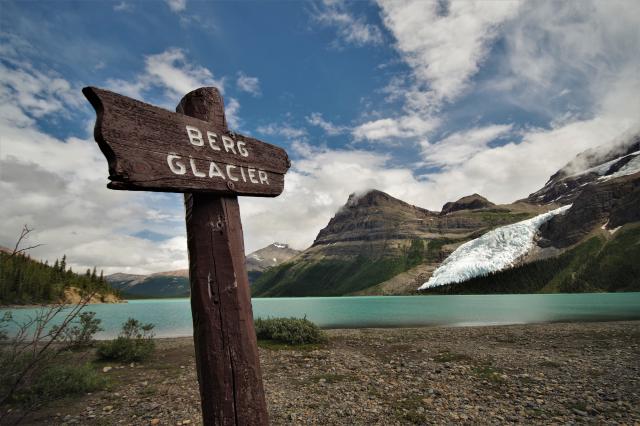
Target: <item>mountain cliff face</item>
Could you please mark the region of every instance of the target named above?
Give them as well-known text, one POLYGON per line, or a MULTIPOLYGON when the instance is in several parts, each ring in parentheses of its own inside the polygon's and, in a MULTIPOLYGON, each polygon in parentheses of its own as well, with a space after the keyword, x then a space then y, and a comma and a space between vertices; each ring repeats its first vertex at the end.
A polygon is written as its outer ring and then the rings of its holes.
POLYGON ((367 294, 404 294, 415 291, 423 278, 427 275, 460 244, 498 226, 512 223, 532 216, 541 211, 539 207, 525 203, 503 206, 497 206, 482 197, 476 195, 465 197, 445 215, 409 204, 378 190, 372 190, 362 194, 352 194, 344 205, 318 234, 312 246, 291 261, 269 271, 256 281, 252 289, 255 296, 289 296, 367 294), (400 274, 404 274, 405 280, 392 279, 400 274))
MULTIPOLYGON (((180 297, 188 297, 190 293, 189 276, 188 269, 163 272, 148 275, 140 275, 117 273, 107 276, 107 280, 112 287, 122 292, 126 297, 145 298, 180 297)), ((271 267, 276 266, 298 254, 299 251, 289 248, 286 244, 274 243, 247 255, 246 263, 250 284, 254 281, 266 270, 271 267)))
POLYGON ((576 197, 571 207, 565 215, 555 217, 541 227, 539 246, 565 248, 581 241, 590 234, 598 229, 613 230, 628 223, 640 221, 640 172, 629 176, 624 176, 587 185, 576 197))

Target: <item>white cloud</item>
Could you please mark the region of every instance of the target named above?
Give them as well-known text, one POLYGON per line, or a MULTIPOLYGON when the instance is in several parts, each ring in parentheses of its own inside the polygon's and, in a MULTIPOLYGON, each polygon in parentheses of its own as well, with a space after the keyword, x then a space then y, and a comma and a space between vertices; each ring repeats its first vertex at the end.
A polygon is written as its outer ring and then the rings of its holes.
POLYGON ((411 78, 394 76, 383 90, 387 101, 403 99, 405 115, 401 117, 385 118, 363 123, 354 130, 354 137, 358 140, 366 139, 376 141, 391 138, 421 138, 437 128, 441 121, 438 115, 443 103, 455 100, 467 89, 471 77, 475 75, 486 56, 491 43, 499 33, 500 26, 516 14, 519 3, 512 1, 484 1, 474 0, 447 2, 430 2, 418 0, 401 2, 390 0, 379 0, 383 21, 396 40, 395 47, 403 59, 411 68, 411 78))
POLYGON ((334 45, 338 46, 344 43, 359 46, 370 44, 378 44, 382 43, 384 39, 381 30, 375 25, 366 22, 365 18, 361 17, 355 17, 346 7, 344 3, 329 1, 325 1, 321 7, 315 9, 313 13, 314 20, 322 25, 336 27, 339 38, 334 45))
POLYGON ((271 136, 281 136, 287 139, 304 139, 307 134, 306 130, 302 128, 297 128, 285 123, 270 123, 270 124, 257 127, 257 131, 263 134, 271 136))
POLYGON ((261 95, 259 80, 257 77, 251 77, 239 71, 238 77, 236 82, 238 89, 244 92, 250 93, 252 96, 256 97, 261 95))
POLYGON ((239 115, 240 105, 236 98, 230 98, 225 106, 225 115, 227 122, 228 126, 231 130, 235 130, 239 129, 241 125, 241 121, 239 115))
POLYGON ((166 2, 171 10, 176 13, 181 12, 185 10, 187 5, 187 0, 166 0, 166 2))
POLYGON ((55 113, 64 113, 67 107, 77 107, 84 101, 79 88, 73 86, 67 81, 53 73, 46 73, 33 69, 30 64, 12 61, 6 61, 13 65, 13 69, 0 62, 0 84, 3 90, 0 95, 6 104, 18 107, 29 115, 36 118, 55 113))
POLYGON ((380 141, 389 138, 409 138, 424 137, 430 132, 436 129, 441 122, 437 115, 443 103, 452 101, 461 95, 467 87, 470 79, 476 73, 487 54, 490 43, 496 36, 501 24, 514 16, 518 8, 518 3, 510 1, 481 1, 471 0, 446 3, 415 0, 404 2, 389 0, 378 0, 384 23, 397 40, 395 46, 404 61, 411 67, 412 75, 409 80, 395 76, 383 90, 388 102, 404 98, 405 117, 384 118, 363 123, 354 130, 353 135, 358 140, 380 141))
POLYGON ((136 98, 142 98, 146 92, 155 87, 164 90, 166 97, 176 103, 188 92, 203 86, 215 86, 224 94, 224 79, 215 79, 212 72, 206 68, 189 62, 183 49, 171 48, 161 53, 145 56, 145 68, 143 73, 133 80, 109 80, 108 84, 111 89, 120 93, 136 98))
MULTIPOLYGON (((621 85, 637 86, 640 67, 640 57, 631 53, 640 50, 640 3, 613 1, 608 2, 584 1, 554 3, 550 2, 524 3, 518 18, 505 25, 505 54, 498 68, 499 72, 483 86, 489 96, 501 95, 509 102, 536 113, 553 115, 571 110, 588 117, 609 109, 602 101, 612 102, 611 89, 621 85), (564 102, 560 103, 560 109, 552 103, 562 97, 564 102)), ((628 92, 614 90, 622 97, 628 96, 628 92)))
POLYGON ((467 85, 469 78, 478 71, 480 63, 485 59, 489 44, 496 36, 498 27, 517 12, 519 2, 503 0, 489 1, 470 0, 449 2, 444 10, 441 6, 446 3, 419 1, 399 2, 392 0, 379 0, 385 25, 393 34, 396 39, 396 48, 412 69, 415 79, 426 86, 436 102, 452 100, 461 94, 467 85))
POLYGON ((324 130, 327 135, 333 136, 347 132, 350 129, 346 126, 342 126, 336 125, 324 119, 322 114, 318 112, 314 112, 309 116, 306 117, 307 122, 312 125, 319 127, 324 130))
POLYGON ((132 10, 134 8, 131 4, 124 1, 119 2, 121 3, 114 4, 113 9, 114 11, 119 12, 127 12, 132 10))
POLYGON ((522 142, 518 144, 512 143, 480 152, 458 167, 449 168, 444 172, 427 177, 432 183, 448 193, 463 195, 459 188, 465 188, 464 193, 480 193, 495 202, 507 203, 526 196, 542 187, 549 177, 572 159, 579 152, 592 147, 608 143, 621 133, 620 129, 626 129, 625 124, 632 125, 632 121, 609 117, 574 122, 557 129, 547 130, 543 129, 530 131, 524 134, 522 142))
POLYGON ((432 118, 426 119, 417 114, 408 114, 408 115, 396 118, 384 118, 364 123, 353 129, 352 133, 356 141, 367 140, 392 145, 399 143, 398 139, 422 137, 435 128, 439 123, 438 119, 432 118))
POLYGON ((429 166, 440 166, 449 167, 462 165, 474 156, 488 149, 488 144, 497 138, 502 136, 511 131, 512 125, 489 125, 491 126, 478 127, 452 134, 434 144, 424 140, 421 144, 424 163, 429 166))

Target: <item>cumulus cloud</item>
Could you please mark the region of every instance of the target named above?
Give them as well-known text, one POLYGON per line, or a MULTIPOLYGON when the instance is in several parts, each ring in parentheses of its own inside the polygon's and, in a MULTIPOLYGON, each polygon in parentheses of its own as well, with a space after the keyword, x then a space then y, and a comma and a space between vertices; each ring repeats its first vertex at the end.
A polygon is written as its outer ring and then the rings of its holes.
POLYGON ((350 129, 346 126, 342 126, 336 125, 324 119, 322 113, 315 112, 306 117, 307 122, 312 125, 319 127, 328 135, 333 136, 338 135, 344 133, 350 129))
POLYGON ((187 5, 187 0, 166 0, 166 2, 172 11, 177 13, 181 12, 185 10, 187 5))
POLYGON ((239 129, 241 125, 241 121, 239 117, 240 103, 234 98, 229 98, 225 106, 225 114, 227 121, 228 127, 232 130, 239 129))
POLYGON ((203 86, 214 86, 224 93, 224 79, 216 79, 211 71, 204 67, 192 63, 187 60, 186 52, 182 49, 176 48, 171 48, 161 53, 145 56, 145 70, 133 80, 110 79, 107 83, 111 89, 134 98, 143 98, 146 92, 154 88, 158 88, 164 91, 165 97, 176 103, 188 92, 203 86))
POLYGON ((239 90, 246 92, 250 94, 255 97, 260 96, 261 94, 259 79, 256 77, 252 77, 248 76, 242 72, 239 72, 237 79, 236 84, 239 90))
POLYGON ((307 135, 307 131, 303 128, 298 128, 285 123, 268 123, 270 124, 259 126, 257 129, 258 132, 265 135, 274 136, 281 136, 285 138, 290 140, 297 139, 304 139, 307 135))
POLYGON ((409 114, 396 118, 385 118, 367 122, 360 125, 353 129, 352 134, 356 141, 366 140, 391 145, 397 144, 399 139, 422 137, 435 128, 439 122, 438 118, 430 117, 426 119, 417 114, 409 114))
POLYGON ((0 96, 13 106, 21 109, 36 118, 55 113, 64 113, 66 107, 77 107, 82 103, 83 99, 77 87, 73 87, 69 82, 54 73, 48 73, 34 69, 29 63, 6 59, 4 63, 0 62, 0 83, 5 91, 0 96))
POLYGON ((332 1, 324 1, 322 5, 314 10, 313 15, 314 20, 319 24, 336 28, 339 38, 334 42, 334 46, 336 47, 346 44, 361 46, 370 44, 374 45, 382 43, 384 39, 381 30, 376 25, 366 22, 365 17, 356 17, 349 11, 344 3, 332 1))
POLYGON ((125 1, 122 1, 119 3, 114 4, 113 9, 114 11, 119 12, 128 12, 132 10, 133 10, 133 6, 125 1))
POLYGON ((478 70, 487 53, 489 44, 496 37, 498 27, 506 20, 514 16, 518 9, 519 2, 502 0, 490 1, 471 0, 447 2, 429 2, 418 0, 406 2, 399 2, 392 0, 379 0, 384 22, 396 39, 396 48, 411 68, 417 81, 424 84, 437 100, 452 100, 461 94, 470 79, 478 70))
POLYGON ((423 137, 437 128, 441 121, 437 115, 443 103, 454 101, 467 89, 470 80, 478 71, 501 25, 516 14, 519 3, 510 1, 479 1, 431 2, 418 0, 402 2, 390 0, 378 0, 383 21, 396 40, 395 47, 403 60, 411 69, 410 79, 394 77, 383 90, 388 101, 403 99, 405 115, 401 117, 389 117, 363 123, 354 130, 354 137, 358 140, 378 141, 392 137, 408 138, 423 137))
POLYGON ((478 127, 459 132, 454 133, 435 143, 430 143, 424 140, 421 144, 424 163, 429 166, 440 166, 445 167, 460 166, 467 162, 470 158, 487 149, 489 142, 493 141, 497 138, 512 130, 512 125, 489 125, 491 126, 478 127))

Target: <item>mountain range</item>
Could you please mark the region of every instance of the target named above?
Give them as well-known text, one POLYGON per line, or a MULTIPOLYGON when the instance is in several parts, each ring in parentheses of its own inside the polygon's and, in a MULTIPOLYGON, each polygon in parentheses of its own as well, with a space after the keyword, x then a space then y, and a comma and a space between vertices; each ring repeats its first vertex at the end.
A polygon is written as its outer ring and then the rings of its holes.
POLYGON ((439 212, 431 211, 406 203, 378 190, 351 195, 345 204, 318 234, 312 246, 287 262, 267 270, 252 286, 253 296, 316 296, 404 294, 427 293, 493 292, 497 289, 489 283, 474 288, 471 283, 488 276, 508 272, 511 284, 500 287, 505 292, 601 291, 640 289, 640 232, 640 133, 636 130, 600 147, 583 152, 553 175, 543 187, 526 198, 510 204, 497 205, 476 193, 445 204, 439 212), (554 273, 539 273, 534 284, 530 278, 534 266, 554 273), (608 282, 602 271, 625 282, 608 282))
MULTIPOLYGON (((190 293, 188 269, 180 270, 156 273, 149 275, 140 275, 121 273, 112 274, 105 277, 108 283, 114 288, 120 291, 127 298, 138 298, 187 297, 190 293)), ((286 244, 274 243, 246 256, 246 265, 250 283, 254 281, 267 269, 288 260, 300 252, 291 248, 286 244)))

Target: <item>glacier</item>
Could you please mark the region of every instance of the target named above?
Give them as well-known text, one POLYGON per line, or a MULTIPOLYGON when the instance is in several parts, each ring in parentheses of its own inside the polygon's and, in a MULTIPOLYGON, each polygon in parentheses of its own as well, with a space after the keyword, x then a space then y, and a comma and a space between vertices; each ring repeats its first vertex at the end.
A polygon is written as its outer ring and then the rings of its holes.
POLYGON ((500 227, 486 233, 480 237, 462 244, 436 269, 428 281, 418 288, 418 290, 464 281, 474 277, 485 275, 489 273, 498 271, 513 265, 517 260, 526 254, 533 247, 535 235, 541 225, 556 215, 563 214, 572 206, 568 205, 523 221, 500 227))

